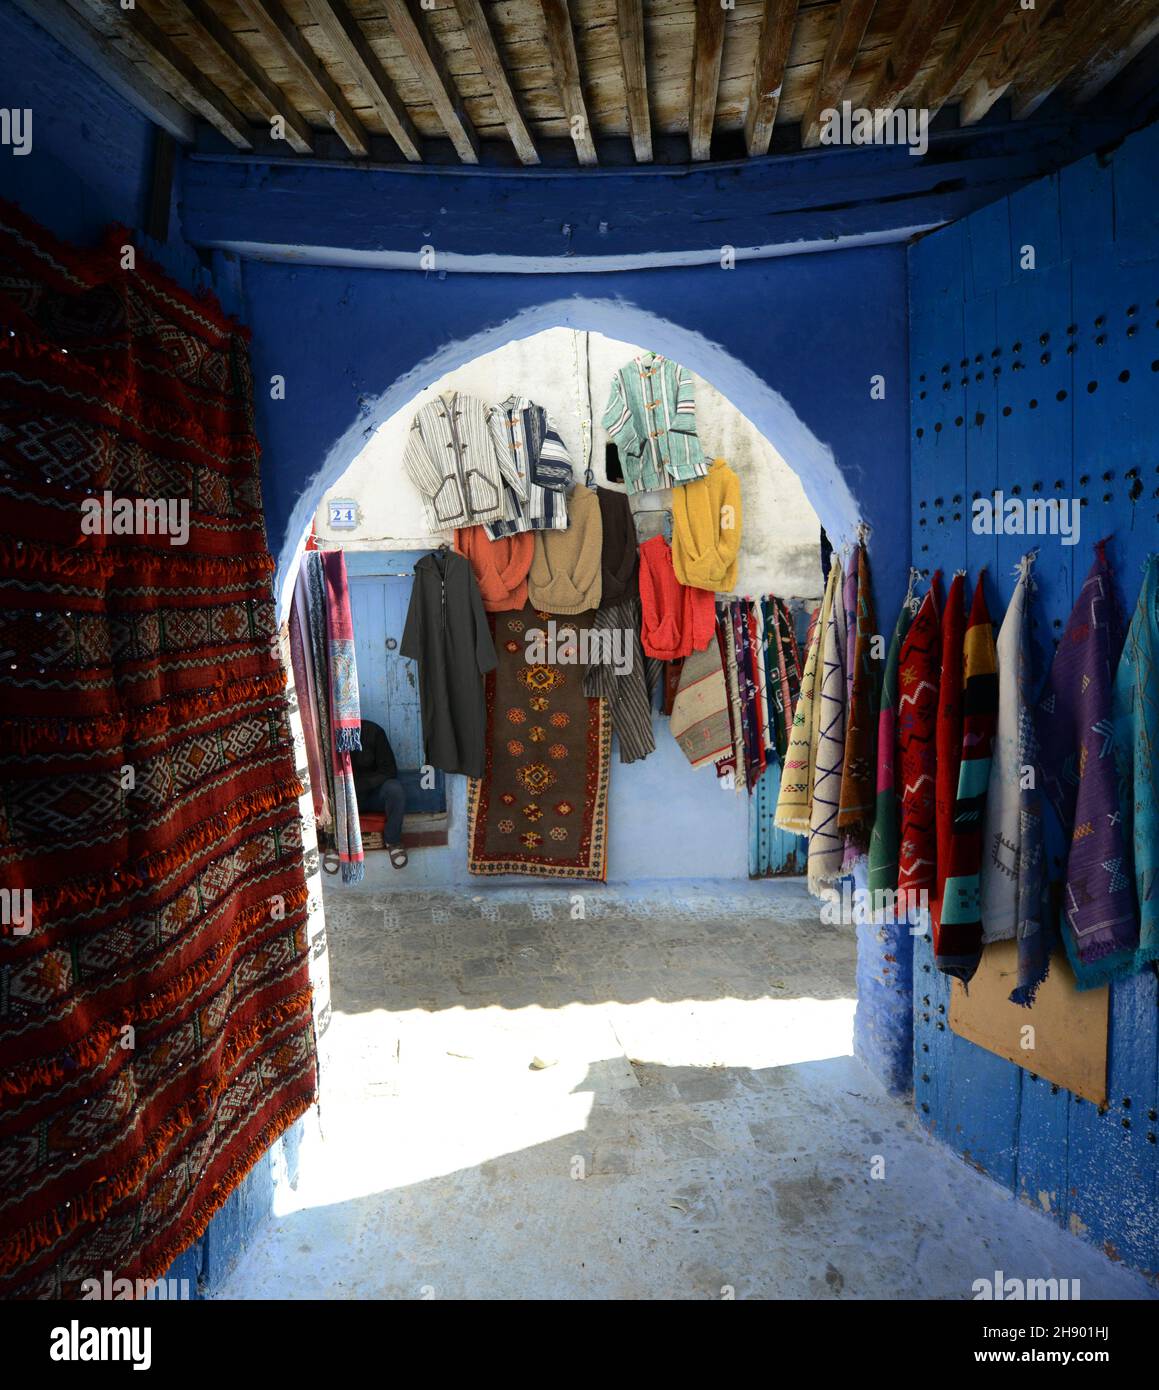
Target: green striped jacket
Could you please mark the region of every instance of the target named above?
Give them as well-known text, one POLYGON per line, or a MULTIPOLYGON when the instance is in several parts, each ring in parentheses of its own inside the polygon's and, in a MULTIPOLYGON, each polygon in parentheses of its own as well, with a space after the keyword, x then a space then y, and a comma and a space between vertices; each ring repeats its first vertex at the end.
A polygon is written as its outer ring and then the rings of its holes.
POLYGON ((691 373, 681 365, 650 352, 636 358, 615 373, 602 423, 619 450, 625 485, 629 492, 659 490, 704 476, 708 470, 696 431, 694 388, 691 373))

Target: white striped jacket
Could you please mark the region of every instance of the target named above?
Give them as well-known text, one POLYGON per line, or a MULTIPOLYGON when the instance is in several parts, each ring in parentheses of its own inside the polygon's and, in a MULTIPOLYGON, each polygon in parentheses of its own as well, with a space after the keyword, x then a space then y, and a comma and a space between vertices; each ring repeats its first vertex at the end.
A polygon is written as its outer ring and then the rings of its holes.
POLYGON ((514 469, 495 413, 482 400, 447 391, 421 408, 414 417, 404 455, 404 468, 423 495, 430 527, 436 531, 497 521, 505 516, 505 485, 526 496, 525 483, 514 469))
POLYGON ((505 513, 503 519, 488 524, 487 531, 492 540, 522 532, 546 529, 568 529, 566 492, 573 485, 572 466, 566 448, 552 418, 545 409, 526 398, 512 395, 491 411, 489 420, 502 438, 511 469, 518 474, 523 484, 522 492, 505 484, 510 470, 504 469, 505 513))

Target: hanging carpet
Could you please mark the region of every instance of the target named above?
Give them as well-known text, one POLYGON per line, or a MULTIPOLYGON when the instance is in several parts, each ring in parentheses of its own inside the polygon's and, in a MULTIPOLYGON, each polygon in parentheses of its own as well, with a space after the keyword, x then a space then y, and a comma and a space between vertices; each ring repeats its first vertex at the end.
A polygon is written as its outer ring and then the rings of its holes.
POLYGON ((252 413, 250 369, 243 334, 209 299, 189 297, 147 264, 123 271, 119 248, 131 235, 119 228, 98 251, 76 252, 0 202, 0 723, 0 883, 30 895, 31 923, 0 938, 0 1298, 77 1298, 81 1281, 98 1276, 155 1279, 191 1244, 273 1141, 313 1102, 315 1075, 299 796, 276 633, 252 413), (104 523, 106 496, 153 501, 152 524, 125 535, 104 523), (102 512, 99 529, 86 533, 87 501, 102 512), (178 524, 160 532, 161 502, 178 524))
POLYGON ((482 777, 468 782, 468 868, 475 875, 521 874, 548 878, 606 880, 606 833, 612 723, 607 701, 584 695, 583 641, 594 614, 555 621, 556 651, 545 639, 552 616, 529 605, 520 612, 490 615, 498 664, 486 679, 485 763, 482 777))

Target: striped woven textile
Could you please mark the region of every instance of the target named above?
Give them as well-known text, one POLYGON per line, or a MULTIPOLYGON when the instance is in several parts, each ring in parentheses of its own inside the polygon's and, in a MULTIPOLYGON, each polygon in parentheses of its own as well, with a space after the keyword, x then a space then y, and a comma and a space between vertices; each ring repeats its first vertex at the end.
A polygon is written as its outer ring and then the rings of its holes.
POLYGON ((852 626, 848 633, 847 685, 848 703, 843 771, 838 824, 846 835, 846 864, 861 857, 868 848, 875 808, 876 747, 882 661, 874 654, 876 622, 867 551, 862 543, 855 548, 856 590, 852 626))
POLYGON ((962 753, 962 726, 963 664, 966 617, 964 600, 965 572, 959 572, 952 579, 942 617, 941 634, 941 661, 935 735, 936 774, 935 789, 936 865, 935 886, 930 905, 932 926, 936 941, 945 879, 949 868, 954 815, 962 753))
POLYGON ((718 760, 732 752, 732 737, 728 707, 728 695, 719 645, 714 641, 702 652, 694 653, 684 661, 670 719, 670 731, 693 768, 718 760))
POLYGON ((315 1052, 307 962, 307 902, 295 766, 276 637, 244 333, 209 300, 187 296, 145 263, 122 270, 119 249, 132 235, 117 228, 97 251, 68 249, 6 204, 0 206, 0 650, 0 883, 27 896, 29 920, 4 927, 0 948, 0 1298, 75 1298, 90 1277, 156 1278, 197 1238, 261 1154, 314 1100, 315 1052), (83 499, 133 501, 187 503, 187 534, 82 532, 83 499))
POLYGON ((962 755, 953 824, 938 923, 934 933, 935 965, 944 973, 968 983, 976 971, 982 948, 981 885, 980 881, 984 822, 998 707, 997 663, 994 638, 980 573, 976 586, 964 638, 962 711, 963 715, 962 755))
POLYGON ((835 568, 831 565, 823 600, 815 620, 811 623, 805 665, 801 678, 799 695, 794 709, 788 747, 784 762, 774 822, 779 829, 800 834, 809 834, 810 825, 817 728, 822 638, 833 599, 835 568))
POLYGON ((908 596, 896 621, 885 663, 878 723, 876 797, 875 813, 868 855, 868 888, 871 894, 895 891, 898 883, 899 807, 895 773, 897 742, 897 711, 899 700, 900 653, 913 616, 908 596))
POLYGON ((617 636, 622 645, 619 649, 624 659, 618 669, 604 637, 590 647, 593 656, 582 677, 584 693, 591 698, 602 698, 607 701, 613 730, 619 745, 619 762, 626 764, 644 759, 655 750, 651 697, 647 680, 646 662, 640 637, 641 612, 639 597, 631 596, 592 613, 590 621, 591 631, 617 636))

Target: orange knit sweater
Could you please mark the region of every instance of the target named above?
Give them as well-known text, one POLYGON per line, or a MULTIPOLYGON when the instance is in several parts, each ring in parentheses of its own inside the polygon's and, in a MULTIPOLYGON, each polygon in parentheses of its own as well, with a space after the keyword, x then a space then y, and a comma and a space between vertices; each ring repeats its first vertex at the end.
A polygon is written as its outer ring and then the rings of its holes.
POLYGON ((534 551, 534 538, 532 532, 524 532, 492 541, 481 524, 455 530, 454 549, 468 559, 479 587, 485 610, 491 612, 521 610, 527 602, 527 578, 534 551))
POLYGON ((676 660, 706 648, 715 635, 715 602, 711 591, 683 586, 676 578, 670 545, 663 536, 655 536, 640 546, 640 569, 639 580, 642 615, 641 635, 643 648, 647 655, 662 660, 676 660))

